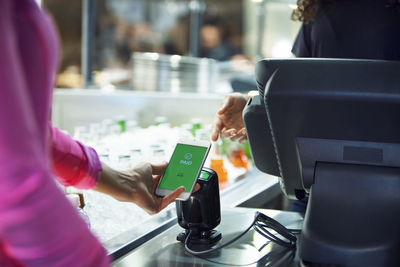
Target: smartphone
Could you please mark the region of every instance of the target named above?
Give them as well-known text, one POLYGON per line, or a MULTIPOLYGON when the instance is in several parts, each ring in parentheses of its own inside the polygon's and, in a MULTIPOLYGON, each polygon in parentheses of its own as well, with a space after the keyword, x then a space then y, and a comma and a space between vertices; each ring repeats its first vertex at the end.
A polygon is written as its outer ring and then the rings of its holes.
POLYGON ((179 187, 184 185, 185 191, 176 199, 182 200, 186 200, 190 197, 202 168, 211 146, 210 141, 198 140, 194 140, 181 139, 177 143, 167 167, 156 189, 156 195, 163 197, 169 194, 179 187))

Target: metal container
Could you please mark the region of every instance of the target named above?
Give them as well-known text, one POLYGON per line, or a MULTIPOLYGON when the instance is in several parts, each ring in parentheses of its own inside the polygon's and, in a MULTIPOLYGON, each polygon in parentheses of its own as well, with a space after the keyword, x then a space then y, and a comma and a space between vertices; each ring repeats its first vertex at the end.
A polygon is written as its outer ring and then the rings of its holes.
POLYGON ((132 82, 133 90, 144 91, 184 92, 214 92, 217 81, 219 72, 218 61, 206 58, 199 58, 175 55, 166 55, 155 53, 133 53, 132 58, 132 65, 133 69, 132 82))

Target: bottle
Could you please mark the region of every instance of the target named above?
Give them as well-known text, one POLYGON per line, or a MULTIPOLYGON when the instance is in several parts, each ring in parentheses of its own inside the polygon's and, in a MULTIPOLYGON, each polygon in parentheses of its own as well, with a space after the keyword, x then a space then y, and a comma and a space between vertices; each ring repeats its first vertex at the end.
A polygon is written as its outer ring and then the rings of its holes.
POLYGON ((117 116, 116 119, 116 123, 120 128, 120 132, 123 133, 126 131, 126 118, 123 116, 117 116))
POLYGON ((248 169, 248 162, 249 160, 246 154, 245 148, 243 144, 237 144, 233 146, 232 146, 230 151, 229 154, 229 161, 237 168, 245 168, 247 171, 248 169))
POLYGON ((224 163, 222 157, 219 157, 211 159, 211 163, 210 168, 215 171, 218 175, 218 180, 220 184, 224 183, 228 181, 228 175, 227 171, 224 166, 224 163))
POLYGON ((220 184, 222 184, 228 181, 228 173, 224 166, 224 161, 222 155, 220 154, 221 144, 222 143, 218 142, 214 144, 212 153, 211 154, 211 159, 210 168, 216 172, 218 176, 218 180, 220 184))
POLYGON ((159 126, 163 124, 167 123, 167 118, 163 116, 159 116, 155 118, 154 121, 156 126, 159 126))
POLYGON ((191 122, 191 132, 193 136, 196 136, 196 131, 201 129, 201 120, 199 119, 192 119, 191 122))
POLYGON ((189 139, 193 137, 192 130, 192 125, 190 124, 182 124, 180 127, 179 138, 187 138, 189 139))
POLYGON ((67 194, 66 196, 70 201, 74 207, 75 207, 79 214, 84 220, 87 223, 88 227, 89 229, 90 227, 90 220, 88 215, 84 210, 83 208, 85 204, 84 205, 83 195, 83 193, 81 197, 79 194, 75 193, 70 193, 72 194, 67 194))
POLYGON ((138 126, 138 124, 136 120, 128 120, 126 123, 126 131, 129 132, 135 132, 133 131, 137 130, 138 126))

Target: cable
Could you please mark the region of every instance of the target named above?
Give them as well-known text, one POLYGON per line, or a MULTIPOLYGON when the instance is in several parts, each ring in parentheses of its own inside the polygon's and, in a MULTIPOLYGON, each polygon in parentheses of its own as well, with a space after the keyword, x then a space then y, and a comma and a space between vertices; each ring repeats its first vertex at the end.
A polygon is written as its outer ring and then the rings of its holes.
MULTIPOLYGON (((289 229, 285 227, 277 221, 270 217, 260 212, 256 212, 254 219, 250 226, 244 231, 236 237, 229 241, 217 247, 206 250, 200 251, 194 251, 188 247, 188 242, 193 233, 194 229, 189 229, 189 232, 186 238, 184 243, 186 251, 191 254, 199 257, 203 259, 214 263, 227 265, 234 266, 245 266, 257 263, 260 259, 256 262, 248 263, 250 264, 238 265, 218 262, 204 257, 199 256, 201 255, 219 250, 235 242, 242 237, 253 227, 255 231, 269 240, 274 243, 282 246, 286 248, 290 251, 296 247, 297 238, 295 235, 300 233, 302 231, 298 229, 289 229), (271 229, 279 235, 276 235, 267 229, 271 229)), ((268 254, 267 254, 260 258, 265 258, 268 254)), ((269 242, 265 243, 268 244, 269 242)))
POLYGON ((253 226, 256 221, 257 218, 255 218, 251 225, 243 232, 236 237, 224 244, 218 247, 206 250, 200 251, 195 251, 191 250, 188 246, 188 241, 193 232, 192 230, 189 230, 189 232, 185 240, 185 250, 191 254, 196 255, 200 255, 215 251, 227 246, 233 243, 239 239, 247 233, 253 226))
POLYGON ((295 248, 297 239, 294 233, 272 218, 256 211, 256 217, 257 219, 254 224, 254 228, 257 232, 271 241, 282 246, 286 247, 290 249, 295 248), (280 238, 279 236, 275 235, 268 230, 268 228, 272 229, 285 239, 280 238))

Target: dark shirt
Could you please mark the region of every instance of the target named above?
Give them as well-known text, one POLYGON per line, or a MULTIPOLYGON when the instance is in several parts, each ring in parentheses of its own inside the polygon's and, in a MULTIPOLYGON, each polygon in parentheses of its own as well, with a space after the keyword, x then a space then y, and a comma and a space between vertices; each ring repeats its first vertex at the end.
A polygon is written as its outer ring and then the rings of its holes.
MULTIPOLYGON (((395 7, 386 7, 386 0, 338 0, 337 2, 331 3, 321 3, 318 9, 316 16, 315 21, 307 24, 303 24, 297 36, 292 49, 292 53, 298 57, 341 58, 379 59, 384 60, 400 60, 400 13, 395 7)), ((293 202, 290 210, 304 213, 307 206, 308 198, 293 202)))
POLYGON ((400 12, 394 7, 387 7, 386 0, 338 0, 337 2, 331 3, 321 3, 318 9, 316 16, 315 21, 307 24, 303 24, 294 43, 292 51, 297 57, 349 58, 400 60, 400 12))
POLYGON ((239 53, 238 49, 236 49, 226 41, 222 41, 221 44, 214 48, 210 50, 201 49, 199 57, 203 57, 215 59, 219 61, 226 61, 231 59, 231 57, 239 53))

